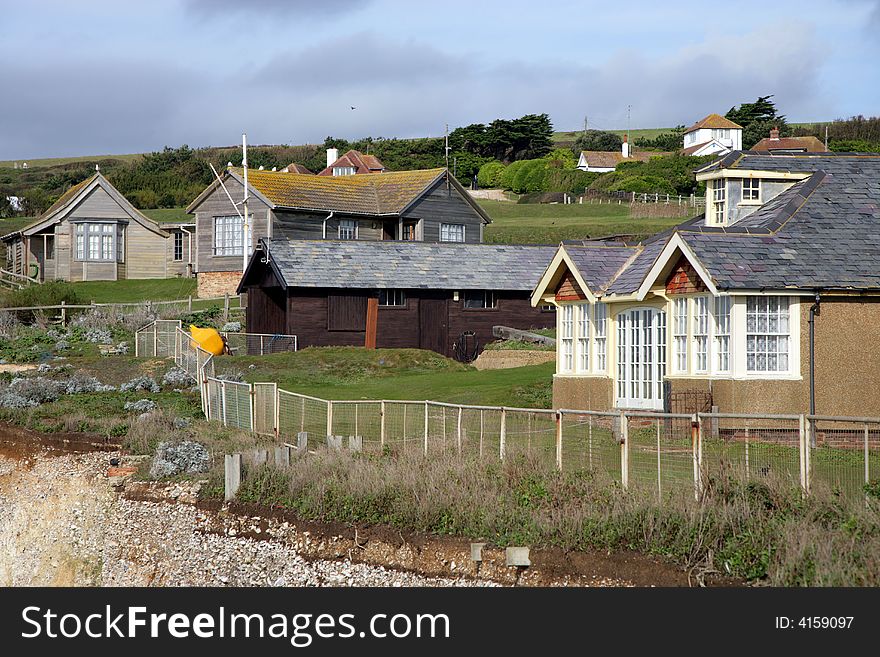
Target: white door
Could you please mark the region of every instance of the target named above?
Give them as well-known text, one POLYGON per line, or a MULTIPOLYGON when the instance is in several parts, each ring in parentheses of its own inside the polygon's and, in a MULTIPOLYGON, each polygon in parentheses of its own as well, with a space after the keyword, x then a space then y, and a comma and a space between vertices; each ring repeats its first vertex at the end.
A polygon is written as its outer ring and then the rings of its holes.
POLYGON ((616 378, 617 406, 623 408, 663 410, 663 380, 666 369, 666 312, 654 309, 642 308, 625 311, 617 315, 617 374, 616 378))

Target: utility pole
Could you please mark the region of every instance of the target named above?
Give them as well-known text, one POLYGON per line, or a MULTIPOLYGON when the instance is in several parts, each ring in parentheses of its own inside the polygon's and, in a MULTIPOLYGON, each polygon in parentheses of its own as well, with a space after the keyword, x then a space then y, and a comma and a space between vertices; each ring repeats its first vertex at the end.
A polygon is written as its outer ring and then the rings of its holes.
POLYGON ((588 118, 586 114, 584 117, 584 135, 586 135, 588 128, 588 118))
POLYGON ((629 144, 630 140, 630 125, 631 109, 631 105, 627 105, 627 127, 626 131, 627 141, 629 144))
POLYGON ((243 263, 242 274, 246 269, 248 264, 249 254, 248 242, 249 232, 248 197, 249 197, 248 178, 247 149, 246 133, 243 133, 242 138, 243 158, 242 158, 244 189, 244 194, 242 203, 243 207, 243 263))
POLYGON ((826 125, 825 128, 825 135, 824 146, 826 151, 828 151, 828 125, 826 125))
POLYGON ((447 194, 449 195, 451 193, 449 176, 449 154, 450 150, 449 141, 448 142, 449 137, 448 122, 445 125, 445 145, 444 149, 445 155, 446 177, 447 194))

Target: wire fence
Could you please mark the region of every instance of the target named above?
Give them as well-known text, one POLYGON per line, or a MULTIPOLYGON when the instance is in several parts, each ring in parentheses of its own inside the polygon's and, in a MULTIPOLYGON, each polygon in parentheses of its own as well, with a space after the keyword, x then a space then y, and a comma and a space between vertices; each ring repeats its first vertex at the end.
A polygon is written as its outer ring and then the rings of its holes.
POLYGON ((707 487, 727 478, 753 482, 783 480, 808 492, 818 486, 846 496, 865 496, 867 486, 880 482, 880 418, 706 413, 689 414, 497 407, 408 400, 326 400, 281 389, 274 383, 249 383, 227 380, 215 375, 213 357, 200 349, 179 325, 169 341, 168 324, 157 325, 152 343, 164 351, 170 343, 171 357, 199 381, 205 417, 308 451, 324 447, 395 452, 414 449, 427 455, 455 449, 459 454, 512 459, 524 453, 564 472, 587 472, 619 483, 623 488, 638 488, 653 492, 661 500, 669 495, 702 495, 707 487))

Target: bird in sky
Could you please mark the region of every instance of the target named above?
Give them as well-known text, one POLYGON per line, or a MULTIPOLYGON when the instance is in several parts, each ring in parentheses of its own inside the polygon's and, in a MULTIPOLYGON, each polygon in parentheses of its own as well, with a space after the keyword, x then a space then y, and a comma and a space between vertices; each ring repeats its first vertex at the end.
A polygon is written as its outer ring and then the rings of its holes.
POLYGON ((354 110, 357 108, 354 106, 350 106, 351 111, 352 110, 354 110))

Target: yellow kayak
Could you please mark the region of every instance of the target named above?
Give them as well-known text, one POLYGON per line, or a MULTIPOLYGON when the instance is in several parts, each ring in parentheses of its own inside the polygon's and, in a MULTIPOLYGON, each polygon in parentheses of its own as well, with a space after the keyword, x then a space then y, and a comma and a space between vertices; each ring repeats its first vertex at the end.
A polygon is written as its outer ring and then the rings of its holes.
POLYGON ((209 353, 216 355, 221 355, 224 350, 224 342, 218 331, 212 328, 201 328, 191 325, 190 331, 194 346, 198 346, 209 353))

